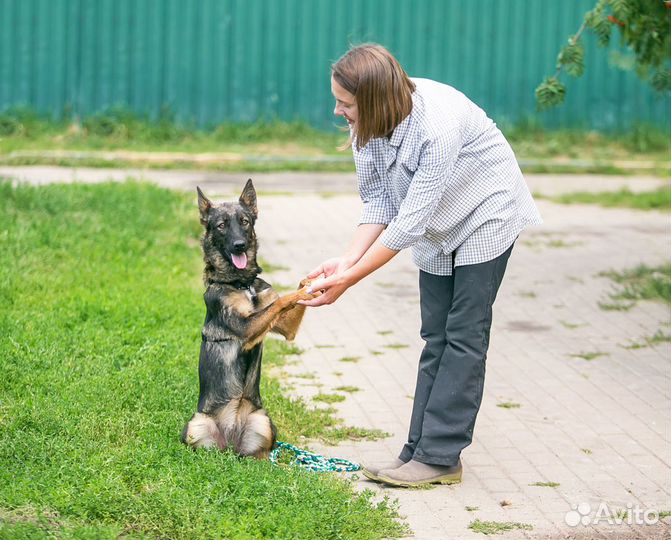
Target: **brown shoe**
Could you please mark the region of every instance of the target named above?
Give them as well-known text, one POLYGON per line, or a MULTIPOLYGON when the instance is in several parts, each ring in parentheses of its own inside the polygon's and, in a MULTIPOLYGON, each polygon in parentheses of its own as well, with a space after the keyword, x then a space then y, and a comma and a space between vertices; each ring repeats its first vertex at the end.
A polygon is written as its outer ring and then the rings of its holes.
POLYGON ((425 464, 411 459, 409 462, 395 469, 383 469, 378 472, 379 481, 392 486, 403 487, 418 487, 430 484, 453 484, 461 482, 463 468, 460 460, 456 466, 450 467, 425 464))
POLYGON ((367 465, 363 467, 362 472, 365 477, 371 480, 379 482, 381 481, 378 475, 381 470, 393 470, 405 464, 405 462, 397 458, 393 462, 387 463, 380 465, 367 465))

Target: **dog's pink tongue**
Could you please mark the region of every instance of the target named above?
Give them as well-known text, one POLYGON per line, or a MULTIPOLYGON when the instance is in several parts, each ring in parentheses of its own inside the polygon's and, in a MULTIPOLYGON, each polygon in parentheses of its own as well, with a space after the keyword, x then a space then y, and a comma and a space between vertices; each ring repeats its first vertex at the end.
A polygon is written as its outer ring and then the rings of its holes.
POLYGON ((242 269, 246 268, 247 264, 247 254, 243 253, 239 255, 233 254, 231 255, 232 261, 236 268, 241 269, 242 269))

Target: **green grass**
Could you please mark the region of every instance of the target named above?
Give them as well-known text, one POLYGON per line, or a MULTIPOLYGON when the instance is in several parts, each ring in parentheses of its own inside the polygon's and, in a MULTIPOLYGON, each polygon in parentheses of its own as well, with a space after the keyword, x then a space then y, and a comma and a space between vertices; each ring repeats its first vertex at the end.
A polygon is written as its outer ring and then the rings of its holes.
POLYGON ((340 394, 334 394, 320 393, 311 398, 316 401, 327 403, 335 403, 345 401, 346 397, 340 394))
POLYGON ((501 129, 518 155, 543 157, 547 158, 590 159, 596 162, 612 162, 618 160, 628 160, 633 156, 662 161, 668 158, 671 147, 670 130, 646 124, 637 124, 625 132, 602 133, 577 129, 569 129, 547 130, 532 120, 518 122, 513 125, 502 124, 501 129))
POLYGON ((621 272, 611 271, 598 274, 611 279, 620 287, 609 296, 618 303, 622 301, 635 302, 639 300, 656 300, 671 304, 671 263, 666 263, 656 267, 652 267, 645 265, 640 265, 634 268, 621 272))
POLYGON ((546 487, 555 488, 560 486, 560 484, 556 482, 537 482, 529 484, 530 486, 541 487, 546 487))
POLYGON ((360 388, 355 386, 346 385, 344 386, 340 386, 335 388, 334 390, 339 391, 350 393, 354 393, 362 390, 360 388))
POLYGON ((594 352, 582 352, 570 355, 571 357, 583 359, 587 361, 591 361, 597 358, 604 356, 608 356, 610 353, 601 352, 598 351, 594 352))
POLYGON ((599 301, 598 304, 599 308, 605 311, 628 311, 636 305, 632 302, 603 302, 599 301))
POLYGON ((355 363, 359 362, 362 358, 358 356, 344 356, 346 357, 341 357, 339 360, 340 362, 355 363))
POLYGON ((660 520, 665 518, 671 516, 671 510, 665 510, 663 511, 659 511, 659 518, 660 520))
POLYGON ((605 207, 621 207, 638 209, 643 210, 667 210, 671 209, 671 187, 661 187, 655 190, 635 193, 627 189, 623 189, 613 192, 601 192, 597 193, 583 192, 579 192, 569 193, 550 198, 552 201, 564 204, 571 204, 575 203, 586 204, 596 204, 605 207))
MULTIPOLYGON (((203 313, 198 214, 189 197, 144 184, 54 185, 38 188, 0 183, 0 354, 0 538, 381 538, 405 533, 389 501, 374 502, 372 491, 356 494, 348 482, 332 475, 319 475, 214 451, 191 451, 178 442, 181 429, 195 409, 198 392, 197 362, 203 313)), ((262 381, 263 402, 277 425, 280 439, 305 446, 304 436, 332 442, 346 438, 377 438, 384 433, 339 425, 330 411, 318 411, 283 395, 279 381, 264 374, 262 381)), ((294 349, 277 340, 269 340, 263 362, 269 367, 281 365, 294 349)))
POLYGON ((304 379, 316 379, 317 377, 316 373, 312 372, 305 372, 303 373, 293 374, 289 375, 292 377, 304 379))
POLYGON ((409 345, 401 343, 391 343, 393 344, 389 344, 383 345, 384 348, 393 349, 400 349, 407 348, 410 346, 409 345))
POLYGON ((671 342, 671 334, 666 334, 661 330, 657 330, 654 335, 650 336, 644 336, 642 342, 632 342, 623 348, 630 349, 638 349, 656 345, 662 343, 667 343, 671 342))
POLYGON ((475 532, 487 535, 501 534, 501 533, 514 530, 532 530, 533 528, 531 525, 518 522, 508 522, 482 521, 477 519, 469 524, 468 528, 475 532))
POLYGON ((511 409, 520 408, 521 404, 514 402, 501 402, 503 403, 498 403, 497 406, 498 407, 506 409, 511 409))
POLYGON ((79 124, 64 121, 58 122, 48 120, 27 109, 18 108, 0 113, 0 151, 40 149, 49 150, 67 149, 78 150, 101 150, 128 149, 140 151, 219 152, 233 153, 270 142, 280 144, 293 143, 305 148, 338 155, 336 148, 346 137, 342 134, 317 130, 302 122, 284 122, 276 120, 261 120, 250 123, 225 123, 203 129, 187 124, 177 123, 168 113, 154 121, 120 108, 115 108, 87 117, 79 124))
POLYGON ((533 291, 518 291, 516 294, 521 297, 526 298, 536 298, 537 294, 533 291))
MULTIPOLYGON (((17 108, 0 113, 0 162, 10 165, 49 164, 102 167, 195 168, 252 172, 288 170, 354 171, 350 153, 336 150, 347 138, 341 133, 314 129, 304 122, 284 122, 277 120, 261 120, 251 123, 228 123, 201 128, 176 122, 167 109, 154 121, 117 107, 87 117, 80 123, 48 120, 27 109, 17 108), (131 150, 136 152, 225 153, 213 160, 192 159, 188 156, 166 158, 158 163, 156 154, 150 158, 91 155, 84 157, 45 155, 44 151, 87 152, 131 150)), ((668 131, 642 124, 622 133, 602 134, 580 130, 545 130, 533 122, 523 121, 513 125, 503 125, 502 129, 512 146, 525 172, 629 174, 646 173, 667 177, 670 171, 668 156, 671 151, 671 136, 668 131)))
POLYGON ((572 323, 562 320, 558 321, 566 328, 571 330, 586 326, 586 323, 572 323))

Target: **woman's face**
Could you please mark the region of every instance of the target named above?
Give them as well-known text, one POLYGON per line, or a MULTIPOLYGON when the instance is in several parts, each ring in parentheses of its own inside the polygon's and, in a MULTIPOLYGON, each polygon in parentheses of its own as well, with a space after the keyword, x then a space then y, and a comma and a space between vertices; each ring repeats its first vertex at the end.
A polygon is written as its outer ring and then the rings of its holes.
POLYGON ((332 77, 331 80, 331 90, 336 102, 334 113, 337 116, 343 116, 351 128, 355 128, 356 123, 358 119, 358 108, 355 96, 350 93, 346 90, 332 77))

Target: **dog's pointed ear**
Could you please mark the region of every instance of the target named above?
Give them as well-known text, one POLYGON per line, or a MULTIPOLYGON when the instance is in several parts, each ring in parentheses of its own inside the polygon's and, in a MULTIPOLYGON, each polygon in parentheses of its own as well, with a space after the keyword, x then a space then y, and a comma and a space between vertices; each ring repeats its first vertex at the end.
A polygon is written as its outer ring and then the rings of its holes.
POLYGON ((209 212, 213 205, 211 201, 206 197, 197 185, 198 201, 198 205, 200 213, 200 221, 203 226, 207 224, 209 212))
POLYGON ((240 197, 239 202, 248 208, 253 214, 254 218, 258 217, 257 200, 256 192, 251 179, 248 179, 240 197))

